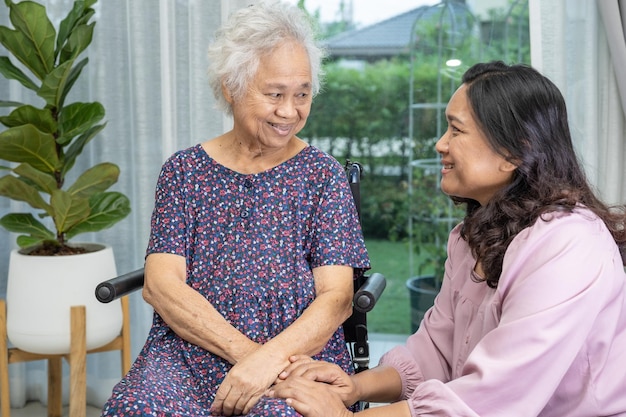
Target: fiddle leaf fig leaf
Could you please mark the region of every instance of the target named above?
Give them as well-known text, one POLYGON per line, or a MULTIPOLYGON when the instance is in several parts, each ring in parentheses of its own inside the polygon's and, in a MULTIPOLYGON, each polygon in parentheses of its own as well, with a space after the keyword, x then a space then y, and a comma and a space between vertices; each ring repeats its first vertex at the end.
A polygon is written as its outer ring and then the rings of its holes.
POLYGON ((65 156, 65 164, 62 170, 61 174, 64 175, 68 170, 72 168, 74 164, 77 157, 82 153, 84 146, 92 140, 107 124, 105 124, 94 126, 72 142, 67 149, 65 156))
POLYGON ((61 91, 61 96, 59 102, 61 106, 65 102, 65 98, 80 75, 84 67, 88 62, 88 58, 84 58, 84 59, 77 63, 71 70, 69 74, 62 92, 61 91))
POLYGON ((68 190, 69 193, 76 196, 88 198, 97 193, 104 191, 117 182, 120 170, 117 165, 110 163, 101 163, 85 171, 68 190))
POLYGON ((41 132, 31 124, 14 127, 0 133, 0 154, 4 160, 21 163, 26 163, 43 172, 54 173, 59 161, 56 151, 56 143, 52 134, 41 132))
POLYGON ((54 108, 58 108, 61 107, 63 95, 70 72, 71 73, 73 61, 68 61, 54 69, 48 74, 47 74, 43 80, 43 84, 37 94, 44 99, 48 105, 54 108))
POLYGON ((17 243, 20 248, 25 248, 41 244, 46 241, 56 241, 54 236, 50 238, 38 238, 32 235, 19 235, 16 240, 17 243))
POLYGON ((68 14, 61 22, 59 26, 59 32, 57 38, 56 50, 61 51, 68 38, 77 26, 86 24, 96 12, 90 8, 97 0, 91 0, 89 1, 85 1, 75 2, 72 9, 68 14))
POLYGON ((58 62, 62 63, 75 58, 81 54, 88 46, 92 40, 95 23, 92 23, 88 25, 81 25, 76 27, 67 40, 67 42, 63 48, 58 62))
POLYGON ((16 30, 0 27, 0 42, 23 64, 41 80, 54 68, 54 59, 56 31, 47 16, 45 6, 28 0, 20 3, 9 3, 10 13, 10 20, 16 30))
POLYGON ((17 102, 4 100, 0 100, 0 107, 17 107, 23 105, 25 104, 23 103, 17 102))
POLYGON ((15 127, 28 124, 32 125, 42 132, 51 134, 57 131, 57 124, 48 108, 40 109, 30 105, 24 105, 17 108, 7 116, 0 117, 0 122, 7 127, 15 127))
POLYGON ((37 190, 50 194, 59 187, 54 177, 54 175, 45 173, 35 169, 29 164, 22 164, 13 170, 15 174, 31 182, 39 189, 37 190))
POLYGON ((57 229, 60 233, 64 233, 68 230, 88 217, 90 212, 89 203, 88 199, 79 197, 73 196, 68 192, 63 190, 56 190, 52 193, 51 200, 51 205, 53 208, 53 212, 52 217, 57 229))
POLYGON ((25 87, 36 92, 40 87, 32 81, 30 77, 12 63, 8 57, 4 56, 0 56, 0 72, 5 78, 10 79, 16 80, 22 84, 25 87))
POLYGON ((69 143, 75 137, 82 134, 104 118, 105 112, 104 108, 99 102, 89 103, 84 103, 76 102, 65 107, 59 116, 59 125, 60 135, 57 139, 57 143, 63 146, 69 143))
POLYGON ((91 208, 91 212, 88 218, 71 229, 67 231, 66 235, 68 239, 80 233, 91 232, 96 232, 110 227, 127 216, 131 211, 129 199, 124 195, 118 192, 106 192, 95 195, 88 201, 91 208))
MULTIPOLYGON (((21 233, 29 235, 37 241, 54 239, 56 236, 30 213, 11 213, 4 216, 0 219, 0 225, 9 231, 15 233, 21 233)), ((18 241, 18 243, 22 248, 24 246, 18 241)), ((30 244, 29 242, 25 246, 30 244)))
POLYGON ((45 202, 36 188, 28 184, 24 181, 11 175, 6 175, 0 178, 0 196, 4 196, 17 201, 23 201, 37 209, 42 209, 49 213, 51 212, 51 207, 45 202))

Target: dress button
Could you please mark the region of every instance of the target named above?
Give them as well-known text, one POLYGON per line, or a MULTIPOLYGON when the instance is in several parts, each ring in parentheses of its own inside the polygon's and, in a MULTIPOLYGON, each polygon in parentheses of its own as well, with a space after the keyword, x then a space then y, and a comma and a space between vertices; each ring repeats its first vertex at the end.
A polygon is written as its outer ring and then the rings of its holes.
POLYGON ((249 215, 249 211, 247 210, 242 210, 240 214, 242 218, 247 218, 249 215))
POLYGON ((252 181, 250 179, 246 179, 244 182, 244 186, 247 188, 251 188, 252 186, 252 181))

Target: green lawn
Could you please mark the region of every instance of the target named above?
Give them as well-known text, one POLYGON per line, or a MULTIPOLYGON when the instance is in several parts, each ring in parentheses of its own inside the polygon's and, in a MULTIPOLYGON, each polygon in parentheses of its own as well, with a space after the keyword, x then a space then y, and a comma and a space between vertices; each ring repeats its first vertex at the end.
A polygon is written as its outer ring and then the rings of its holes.
POLYGON ((407 334, 411 332, 409 294, 405 284, 409 276, 408 244, 404 242, 393 242, 385 240, 365 239, 372 266, 370 273, 379 272, 385 276, 387 282, 385 290, 375 307, 367 316, 368 326, 368 332, 375 333, 407 334))

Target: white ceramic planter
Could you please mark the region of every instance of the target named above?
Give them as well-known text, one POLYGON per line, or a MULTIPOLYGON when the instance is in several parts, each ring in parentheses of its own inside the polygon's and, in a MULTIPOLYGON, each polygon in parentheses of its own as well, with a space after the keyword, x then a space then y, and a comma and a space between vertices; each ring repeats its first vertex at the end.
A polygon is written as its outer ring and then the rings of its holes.
POLYGON ((117 276, 112 247, 101 245, 94 245, 103 249, 90 253, 67 256, 31 256, 20 254, 17 249, 11 252, 7 288, 7 331, 10 342, 16 347, 25 351, 42 354, 64 354, 70 352, 70 307, 76 305, 84 305, 86 309, 86 326, 87 350, 98 348, 113 340, 120 332, 122 325, 122 315, 121 304, 119 300, 106 304, 99 303, 95 297, 95 289, 98 283, 117 276))

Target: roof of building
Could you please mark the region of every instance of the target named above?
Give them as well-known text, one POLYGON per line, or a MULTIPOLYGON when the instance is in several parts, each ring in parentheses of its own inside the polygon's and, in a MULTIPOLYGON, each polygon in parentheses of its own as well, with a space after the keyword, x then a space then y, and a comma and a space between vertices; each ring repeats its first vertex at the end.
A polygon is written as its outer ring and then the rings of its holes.
MULTIPOLYGON (((427 18, 441 11, 441 4, 434 6, 421 6, 372 25, 339 34, 327 40, 326 45, 332 58, 342 57, 346 58, 370 60, 393 56, 408 52, 413 26, 418 18, 427 18)), ((466 7, 453 1, 448 4, 452 7, 466 7)))

